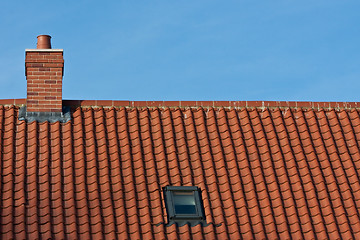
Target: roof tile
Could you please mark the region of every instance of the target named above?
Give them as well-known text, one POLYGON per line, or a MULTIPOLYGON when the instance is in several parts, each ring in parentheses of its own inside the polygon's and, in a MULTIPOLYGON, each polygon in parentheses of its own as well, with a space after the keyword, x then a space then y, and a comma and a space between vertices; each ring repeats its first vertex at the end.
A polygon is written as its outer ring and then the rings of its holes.
MULTIPOLYGON (((298 103, 270 102, 195 102, 196 106, 181 108, 195 104, 187 102, 132 102, 132 107, 121 102, 124 107, 108 107, 73 108, 71 123, 27 123, 17 120, 18 106, 0 106, 0 134, 1 204, 2 238, 54 238, 87 239, 91 237, 111 239, 143 238, 209 239, 318 238, 357 238, 360 234, 360 150, 360 121, 357 103, 298 103), (208 226, 166 225, 167 217, 161 188, 168 185, 200 186, 208 226)), ((109 105, 109 101, 78 101, 82 106, 109 105)), ((111 106, 121 103, 111 101, 111 106)))

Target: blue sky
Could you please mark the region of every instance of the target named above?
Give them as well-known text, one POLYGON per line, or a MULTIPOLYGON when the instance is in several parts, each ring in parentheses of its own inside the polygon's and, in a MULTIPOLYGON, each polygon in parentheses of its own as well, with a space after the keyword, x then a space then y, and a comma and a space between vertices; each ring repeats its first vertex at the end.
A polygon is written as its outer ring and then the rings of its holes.
POLYGON ((1 31, 0 46, 0 99, 26 97, 26 82, 24 74, 25 48, 36 48, 36 35, 51 34, 53 48, 64 48, 65 67, 63 94, 63 99, 159 100, 258 100, 311 101, 360 101, 360 0, 325 0, 279 1, 227 0, 223 1, 203 0, 101 1, 31 1, 0 1, 0 27, 1 31))

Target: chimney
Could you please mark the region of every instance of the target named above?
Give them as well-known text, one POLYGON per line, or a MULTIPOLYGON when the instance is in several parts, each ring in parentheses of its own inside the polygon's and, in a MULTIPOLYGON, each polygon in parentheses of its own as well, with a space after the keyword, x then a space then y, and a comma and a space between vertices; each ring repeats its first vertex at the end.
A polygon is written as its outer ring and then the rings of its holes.
POLYGON ((25 73, 27 81, 27 91, 26 112, 26 116, 31 116, 36 118, 36 116, 40 116, 40 118, 57 117, 62 117, 62 81, 64 64, 63 55, 63 49, 51 49, 51 36, 47 35, 41 35, 37 37, 37 49, 26 49, 25 68, 25 73))

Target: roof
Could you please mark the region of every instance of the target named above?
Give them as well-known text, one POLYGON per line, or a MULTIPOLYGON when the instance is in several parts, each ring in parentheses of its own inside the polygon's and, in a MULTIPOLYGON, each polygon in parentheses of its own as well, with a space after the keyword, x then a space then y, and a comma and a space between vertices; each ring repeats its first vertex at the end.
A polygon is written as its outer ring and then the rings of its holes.
POLYGON ((22 100, 1 100, 0 113, 1 227, 2 239, 18 238, 89 239, 91 234, 94 239, 191 239, 261 239, 268 238, 343 239, 360 238, 360 117, 357 103, 232 102, 213 102, 185 104, 178 102, 159 102, 152 106, 150 102, 135 102, 69 101, 64 103, 73 105, 72 120, 66 123, 43 123, 19 121, 17 117, 22 100), (161 188, 168 185, 201 187, 207 226, 166 225, 167 218, 161 188))

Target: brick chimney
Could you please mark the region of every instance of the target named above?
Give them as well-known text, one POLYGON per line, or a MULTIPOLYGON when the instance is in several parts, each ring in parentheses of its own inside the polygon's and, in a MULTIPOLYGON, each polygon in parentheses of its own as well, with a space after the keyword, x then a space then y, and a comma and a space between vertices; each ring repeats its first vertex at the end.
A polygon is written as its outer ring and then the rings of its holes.
POLYGON ((51 37, 48 35, 41 35, 37 37, 38 40, 36 49, 26 49, 25 68, 25 73, 27 81, 27 90, 26 113, 27 116, 62 116, 62 81, 64 64, 63 55, 63 49, 51 49, 51 37))

